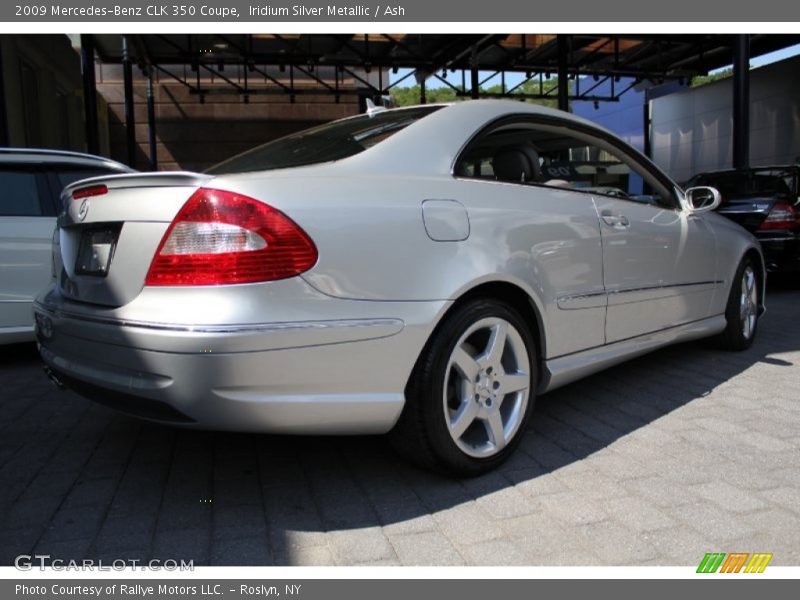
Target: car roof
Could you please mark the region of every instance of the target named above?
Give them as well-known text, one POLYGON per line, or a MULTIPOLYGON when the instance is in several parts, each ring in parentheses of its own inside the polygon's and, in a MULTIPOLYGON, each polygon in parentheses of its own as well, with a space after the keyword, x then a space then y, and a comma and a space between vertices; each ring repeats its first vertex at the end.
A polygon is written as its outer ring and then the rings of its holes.
MULTIPOLYGON (((444 110, 438 111, 440 116, 445 113, 454 113, 466 122, 489 120, 505 116, 526 114, 541 115, 556 117, 566 121, 590 126, 597 130, 613 133, 594 122, 574 114, 537 104, 511 99, 474 99, 459 101, 421 104, 389 108, 379 107, 367 112, 343 118, 342 121, 352 119, 365 118, 383 113, 407 111, 424 107, 438 107, 444 110)), ((425 123, 430 124, 433 120, 426 116, 425 123)))
MULTIPOLYGON (((295 169, 303 169, 303 173, 316 176, 344 177, 366 173, 401 174, 417 177, 434 176, 452 172, 454 161, 469 141, 482 129, 503 118, 534 116, 538 115, 551 118, 556 126, 563 123, 583 126, 587 131, 610 136, 617 140, 621 139, 607 129, 579 116, 547 107, 517 100, 478 99, 449 103, 440 103, 374 110, 372 115, 413 110, 425 106, 439 108, 362 152, 338 160, 274 170, 219 174, 214 176, 229 179, 247 179, 263 177, 284 177, 295 169)), ((677 185, 664 175, 663 185, 670 188, 677 185)), ((629 152, 645 161, 649 160, 632 147, 629 152)), ((346 119, 367 119, 369 114, 358 114, 346 119)))
MULTIPOLYGON (((561 122, 584 126, 593 131, 610 134, 607 129, 579 116, 540 105, 514 100, 481 99, 461 101, 443 105, 441 109, 433 112, 364 152, 347 159, 349 163, 358 168, 372 168, 372 162, 377 166, 384 165, 395 171, 401 170, 417 174, 450 172, 453 160, 475 133, 499 119, 509 117, 540 116, 556 118, 561 122)), ((403 107, 386 111, 402 111, 413 107, 403 107)))
POLYGON ((22 148, 0 148, 0 164, 19 163, 55 163, 76 166, 101 166, 111 170, 127 172, 135 171, 122 163, 107 158, 86 153, 52 149, 22 148))

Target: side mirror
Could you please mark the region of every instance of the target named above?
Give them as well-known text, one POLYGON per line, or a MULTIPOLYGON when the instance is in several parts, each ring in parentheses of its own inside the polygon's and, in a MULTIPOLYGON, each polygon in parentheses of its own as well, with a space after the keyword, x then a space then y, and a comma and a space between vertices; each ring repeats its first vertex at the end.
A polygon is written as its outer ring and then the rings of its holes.
POLYGON ((685 192, 685 202, 687 210, 691 213, 695 214, 712 211, 719 207, 721 202, 721 195, 717 189, 709 186, 690 187, 685 192))

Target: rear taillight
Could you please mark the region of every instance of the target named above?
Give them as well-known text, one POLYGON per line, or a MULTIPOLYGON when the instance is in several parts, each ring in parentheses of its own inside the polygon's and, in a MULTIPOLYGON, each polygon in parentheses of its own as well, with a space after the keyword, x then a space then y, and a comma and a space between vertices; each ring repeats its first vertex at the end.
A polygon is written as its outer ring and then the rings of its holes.
POLYGON ((793 229, 800 226, 800 218, 796 210, 791 204, 784 202, 778 202, 773 206, 764 222, 760 226, 759 230, 770 230, 793 229))
POLYGON ((280 211, 254 199, 231 192, 201 188, 190 197, 165 233, 150 267, 145 284, 151 286, 212 285, 260 282, 293 277, 309 269, 316 263, 318 255, 315 245, 301 228, 280 211))

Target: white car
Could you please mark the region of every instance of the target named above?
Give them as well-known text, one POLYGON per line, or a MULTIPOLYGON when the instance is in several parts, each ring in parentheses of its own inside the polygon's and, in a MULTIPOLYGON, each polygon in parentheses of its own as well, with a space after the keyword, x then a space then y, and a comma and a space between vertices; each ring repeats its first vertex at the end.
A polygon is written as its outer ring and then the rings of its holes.
POLYGON ((720 199, 714 188, 680 189, 647 159, 608 132, 570 114, 518 102, 472 101, 446 106, 426 106, 370 112, 271 142, 216 166, 206 173, 154 173, 93 179, 67 188, 54 249, 56 276, 35 305, 40 352, 53 378, 90 398, 141 417, 187 427, 259 432, 349 434, 390 432, 398 447, 425 465, 452 473, 475 474, 495 466, 513 451, 527 423, 536 395, 667 343, 718 334, 726 347, 743 350, 752 342, 764 300, 764 265, 758 242, 738 225, 713 212, 720 199))
POLYGON ((34 298, 50 281, 52 269, 51 251, 52 239, 56 224, 56 216, 60 210, 60 194, 63 187, 78 180, 105 174, 133 172, 127 166, 101 157, 71 152, 14 148, 0 148, 0 345, 34 340, 32 304, 34 298))

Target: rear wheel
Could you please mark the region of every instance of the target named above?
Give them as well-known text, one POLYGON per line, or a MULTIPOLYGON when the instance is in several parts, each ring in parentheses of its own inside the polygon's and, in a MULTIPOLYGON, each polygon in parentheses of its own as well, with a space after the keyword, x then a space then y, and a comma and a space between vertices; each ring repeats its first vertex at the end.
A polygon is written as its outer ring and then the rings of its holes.
POLYGON ((396 448, 419 464, 453 475, 476 475, 494 468, 509 456, 517 445, 529 419, 534 399, 536 376, 536 351, 532 336, 523 318, 512 307, 492 299, 475 299, 459 307, 446 318, 419 358, 406 389, 407 405, 391 437, 396 448))
POLYGON ((758 291, 758 278, 753 260, 745 257, 737 270, 729 296, 726 312, 727 327, 720 336, 719 340, 724 348, 731 350, 740 351, 749 348, 753 341, 757 331, 759 306, 758 291))

